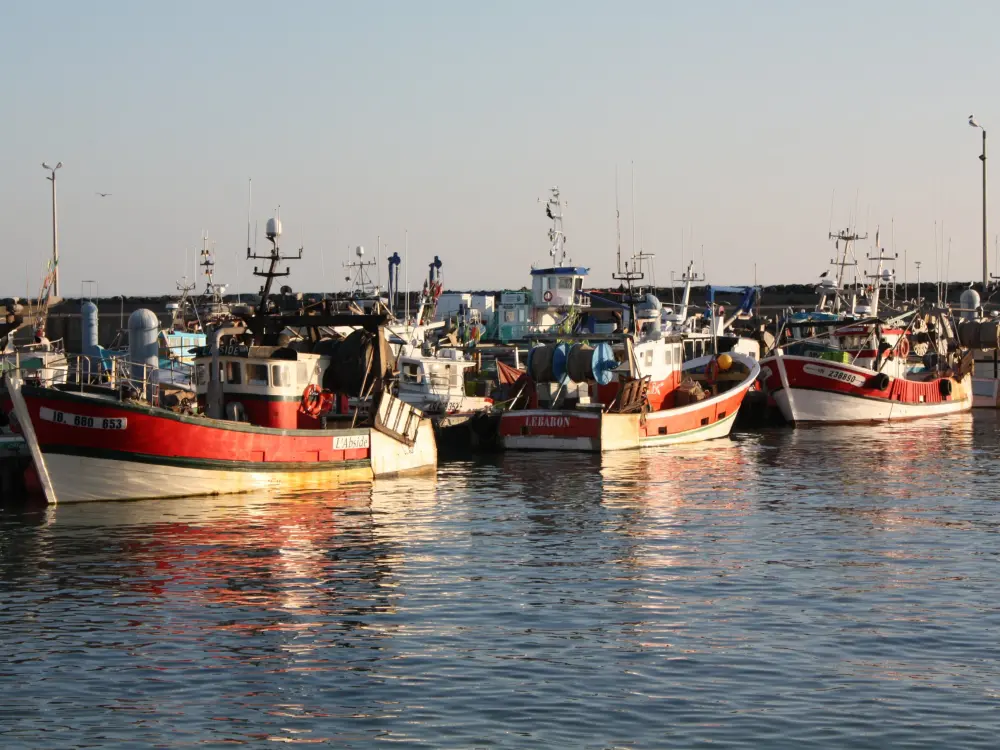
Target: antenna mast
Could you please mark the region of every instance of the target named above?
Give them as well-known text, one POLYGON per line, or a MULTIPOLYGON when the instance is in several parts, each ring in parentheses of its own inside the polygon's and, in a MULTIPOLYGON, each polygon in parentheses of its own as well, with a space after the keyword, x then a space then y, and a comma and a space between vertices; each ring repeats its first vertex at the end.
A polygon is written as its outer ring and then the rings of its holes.
MULTIPOLYGON (((364 261, 365 249, 360 245, 355 248, 357 260, 343 263, 343 267, 350 270, 346 280, 352 284, 352 292, 355 296, 363 299, 377 297, 381 290, 379 286, 372 281, 370 270, 378 265, 376 260, 364 261)), ((381 250, 382 245, 379 236, 378 245, 381 250)))
POLYGON ((850 229, 844 229, 835 234, 828 232, 828 238, 836 240, 837 258, 829 262, 838 268, 837 275, 837 291, 834 301, 834 312, 840 312, 845 267, 858 267, 857 259, 848 260, 854 256, 849 246, 852 242, 867 239, 868 234, 861 235, 850 229))
POLYGON ((265 280, 261 288, 261 297, 257 310, 258 315, 267 314, 270 306, 269 295, 274 278, 290 275, 290 268, 286 267, 285 272, 278 272, 277 267, 278 263, 284 260, 302 259, 303 248, 300 247, 296 256, 281 256, 278 240, 281 234, 280 207, 279 205, 275 217, 268 220, 265 231, 266 237, 272 244, 271 252, 267 255, 256 255, 248 248, 247 259, 269 260, 269 267, 265 270, 259 270, 255 265, 253 275, 263 277, 265 280))
POLYGON ((566 238, 563 228, 563 207, 558 186, 550 188, 551 197, 546 202, 546 214, 553 224, 548 233, 551 244, 549 252, 555 266, 561 267, 565 264, 566 256, 565 246, 566 238))
POLYGON ((616 164, 615 175, 615 195, 616 217, 617 251, 617 268, 621 269, 621 242, 620 219, 619 194, 618 167, 616 164))

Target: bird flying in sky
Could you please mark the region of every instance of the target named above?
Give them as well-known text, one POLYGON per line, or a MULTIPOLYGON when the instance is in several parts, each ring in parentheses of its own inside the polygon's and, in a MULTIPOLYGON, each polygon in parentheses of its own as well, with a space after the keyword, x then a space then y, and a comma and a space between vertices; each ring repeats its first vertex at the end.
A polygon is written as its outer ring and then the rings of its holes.
POLYGON ((111 193, 107 193, 97 192, 96 194, 101 197, 107 197, 112 195, 111 193))

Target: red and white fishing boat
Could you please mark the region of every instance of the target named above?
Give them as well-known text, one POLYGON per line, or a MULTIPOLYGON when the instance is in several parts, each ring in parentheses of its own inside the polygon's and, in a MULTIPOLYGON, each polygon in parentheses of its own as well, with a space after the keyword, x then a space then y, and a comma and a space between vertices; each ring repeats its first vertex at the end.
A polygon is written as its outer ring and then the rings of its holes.
POLYGON ((194 360, 198 413, 165 397, 147 375, 156 368, 158 324, 155 315, 143 309, 135 312, 129 328, 134 352, 131 377, 108 387, 31 383, 20 373, 7 374, 7 385, 17 425, 26 438, 45 495, 51 503, 168 497, 235 492, 271 487, 285 489, 321 488, 342 481, 434 469, 437 457, 432 422, 384 389, 392 370, 381 316, 272 314, 269 304, 270 284, 281 256, 276 243, 281 224, 269 220, 270 269, 257 274, 267 277, 256 312, 242 324, 213 331, 210 346, 197 352, 194 360), (357 413, 345 408, 350 398, 374 401, 371 421, 359 422, 357 413), (345 339, 321 338, 320 331, 347 325, 356 330, 345 339), (148 342, 140 337, 148 329, 148 342))
MULTIPOLYGON (((832 320, 803 313, 792 317, 796 335, 761 361, 761 383, 788 423, 866 423, 917 419, 957 413, 972 409, 972 356, 959 345, 949 311, 929 309, 920 311, 912 310, 884 321, 875 316, 853 319, 848 315, 832 320)), ((878 313, 880 286, 887 277, 881 266, 886 258, 880 252, 878 273, 874 274, 871 303, 862 308, 863 313, 878 313)))
POLYGON ((761 380, 768 394, 774 399, 784 418, 792 424, 815 423, 864 423, 905 420, 951 414, 969 410, 972 406, 971 370, 955 360, 944 367, 927 367, 922 361, 905 358, 898 347, 879 357, 874 356, 874 351, 846 349, 839 351, 831 349, 818 355, 786 353, 783 349, 761 361, 761 380))
MULTIPOLYGON (((528 364, 515 406, 501 415, 499 430, 502 444, 506 449, 605 452, 728 437, 740 406, 759 375, 759 364, 751 357, 737 353, 712 354, 684 362, 684 337, 664 334, 661 329, 661 304, 649 293, 633 308, 634 332, 613 334, 594 346, 589 344, 602 337, 589 336, 589 342, 544 344, 531 349, 528 364)), ((629 283, 642 277, 641 273, 627 271, 624 277, 629 283)))

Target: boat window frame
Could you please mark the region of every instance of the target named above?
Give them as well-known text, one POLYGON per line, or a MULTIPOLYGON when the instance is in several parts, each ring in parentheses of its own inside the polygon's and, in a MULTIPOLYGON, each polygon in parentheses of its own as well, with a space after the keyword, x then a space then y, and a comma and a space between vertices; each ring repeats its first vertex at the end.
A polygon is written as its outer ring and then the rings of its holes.
POLYGON ((294 385, 290 375, 290 368, 284 364, 271 364, 271 384, 275 387, 283 388, 294 385))
POLYGON ((268 365, 263 363, 255 363, 247 362, 245 366, 246 368, 246 384, 249 386, 268 386, 270 383, 270 375, 268 365), (263 378, 259 377, 261 369, 263 372, 263 378), (256 377, 252 374, 255 370, 258 376, 256 377))
POLYGON ((400 369, 400 375, 402 382, 410 384, 420 384, 422 380, 421 377, 421 368, 418 362, 404 362, 400 369))
POLYGON ((243 381, 242 362, 234 360, 226 360, 223 364, 225 375, 225 382, 230 385, 242 385, 243 381))

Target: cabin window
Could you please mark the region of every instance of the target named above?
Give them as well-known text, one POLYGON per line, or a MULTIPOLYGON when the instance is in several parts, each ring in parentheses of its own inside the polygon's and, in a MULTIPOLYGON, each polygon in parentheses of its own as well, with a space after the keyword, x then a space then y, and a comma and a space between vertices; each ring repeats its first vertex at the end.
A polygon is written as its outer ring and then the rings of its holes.
POLYGON ((695 347, 694 349, 696 358, 703 356, 703 342, 699 340, 695 342, 695 347))
POLYGON ((582 291, 582 284, 583 280, 582 277, 576 277, 575 280, 575 288, 577 292, 582 291))
POLYGON ((558 285, 559 289, 569 290, 573 289, 573 278, 560 277, 558 280, 558 285))
POLYGON ((242 370, 240 362, 228 361, 225 364, 226 383, 238 385, 242 383, 242 370))
POLYGON ((669 348, 664 351, 664 361, 667 366, 671 365, 672 353, 671 349, 669 348))
POLYGON ((653 352, 654 351, 650 350, 646 352, 646 356, 645 358, 647 367, 651 367, 653 363, 653 352))
POLYGON ((208 381, 208 367, 204 364, 199 364, 195 366, 194 373, 194 377, 195 385, 207 385, 208 381))
POLYGON ((552 289, 556 288, 556 281, 555 277, 545 277, 545 284, 548 289, 552 289))
POLYGON ((276 387, 284 387, 293 385, 290 380, 289 368, 284 365, 272 365, 272 384, 276 387))
POLYGON ((297 380, 299 385, 304 385, 308 383, 309 377, 306 362, 300 362, 296 364, 297 374, 297 380))
POLYGON ((417 383, 420 381, 418 364, 414 363, 404 363, 401 371, 403 382, 410 383, 417 383))
POLYGON ((508 310, 504 312, 504 318, 506 323, 512 323, 516 321, 516 311, 512 310, 508 310))
POLYGON ((268 386, 268 370, 267 365, 261 364, 251 364, 247 363, 247 381, 248 385, 263 386, 268 386))
POLYGON ((683 345, 684 347, 684 356, 685 360, 689 361, 694 358, 693 351, 693 341, 685 341, 683 345))

